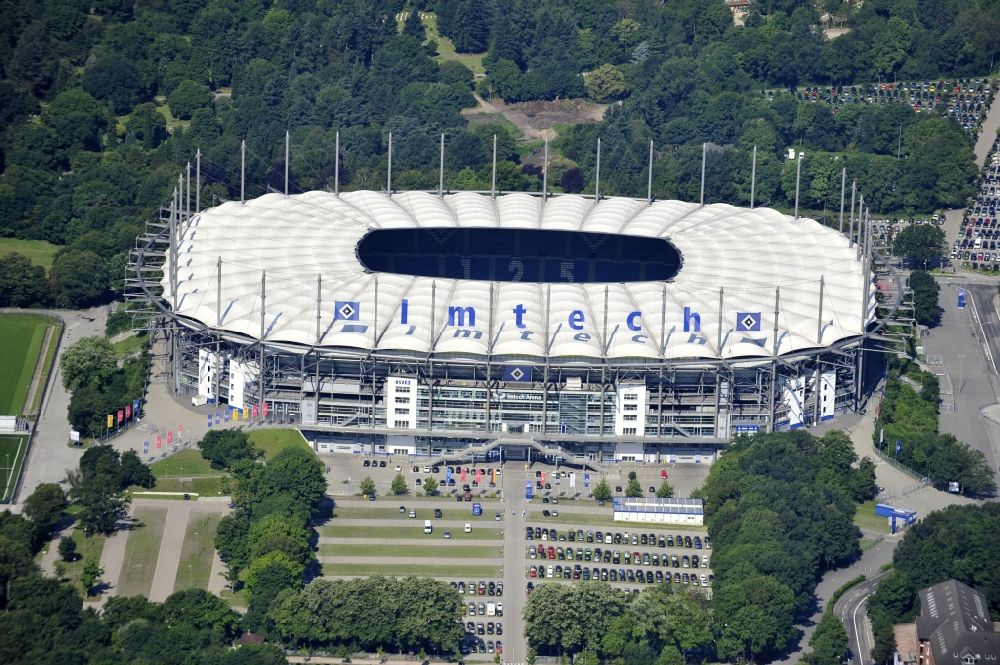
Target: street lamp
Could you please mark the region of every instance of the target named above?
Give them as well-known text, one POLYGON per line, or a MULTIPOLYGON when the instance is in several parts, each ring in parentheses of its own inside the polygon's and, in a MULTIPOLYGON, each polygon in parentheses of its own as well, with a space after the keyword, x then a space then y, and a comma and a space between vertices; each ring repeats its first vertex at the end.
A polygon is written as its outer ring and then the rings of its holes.
POLYGON ((960 361, 959 385, 958 390, 959 394, 962 390, 963 384, 964 364, 965 354, 957 354, 960 361))

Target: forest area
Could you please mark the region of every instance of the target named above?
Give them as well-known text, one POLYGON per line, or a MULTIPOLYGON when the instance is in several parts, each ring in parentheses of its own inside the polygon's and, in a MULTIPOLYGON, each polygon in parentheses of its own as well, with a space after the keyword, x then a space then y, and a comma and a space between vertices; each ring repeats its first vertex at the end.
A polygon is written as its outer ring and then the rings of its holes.
POLYGON ((783 161, 789 145, 808 154, 803 170, 803 208, 818 210, 838 207, 840 168, 857 178, 873 212, 921 212, 963 204, 975 176, 970 137, 951 119, 896 103, 840 108, 779 93, 771 99, 760 92, 812 83, 837 84, 986 74, 1000 41, 1000 6, 995 2, 868 1, 860 7, 831 0, 813 5, 785 0, 758 1, 739 27, 722 1, 633 2, 488 0, 365 0, 357 3, 237 0, 5 0, 0 55, 0 243, 6 238, 40 241, 55 253, 50 268, 8 253, 0 259, 0 305, 82 307, 105 301, 121 290, 129 248, 166 200, 180 173, 200 148, 204 206, 239 196, 240 141, 247 140, 247 197, 283 189, 284 133, 291 132, 291 189, 297 191, 332 187, 336 133, 341 137, 340 183, 344 189, 385 188, 388 135, 393 132, 393 186, 397 189, 436 188, 439 134, 447 135, 446 186, 453 189, 488 189, 493 134, 498 134, 497 186, 501 190, 540 190, 540 168, 524 159, 533 150, 504 122, 470 124, 461 112, 477 105, 473 93, 509 101, 583 97, 612 104, 601 123, 559 128, 548 183, 557 191, 593 191, 596 138, 603 139, 603 195, 645 196, 649 140, 655 141, 654 196, 697 201, 702 142, 709 142, 706 202, 748 203, 750 150, 758 147, 757 204, 789 208, 794 194, 794 166, 783 161), (817 28, 821 13, 834 12, 851 31, 831 42, 817 28), (472 52, 485 69, 478 77, 466 64, 472 52))

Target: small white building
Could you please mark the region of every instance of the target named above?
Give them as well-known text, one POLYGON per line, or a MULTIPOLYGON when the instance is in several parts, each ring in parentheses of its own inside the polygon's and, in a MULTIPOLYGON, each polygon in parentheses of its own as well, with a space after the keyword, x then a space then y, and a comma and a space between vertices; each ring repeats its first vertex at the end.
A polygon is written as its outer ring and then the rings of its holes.
POLYGON ((614 497, 613 502, 613 519, 617 521, 672 524, 678 524, 696 526, 704 526, 704 508, 702 499, 686 498, 640 498, 614 497))

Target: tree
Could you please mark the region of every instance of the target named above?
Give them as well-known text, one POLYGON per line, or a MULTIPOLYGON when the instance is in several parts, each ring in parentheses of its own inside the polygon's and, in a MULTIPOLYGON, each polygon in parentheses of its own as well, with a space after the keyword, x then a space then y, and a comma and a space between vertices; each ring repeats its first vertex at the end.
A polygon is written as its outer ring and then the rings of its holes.
POLYGON ((402 33, 412 37, 422 43, 426 38, 426 31, 421 19, 418 10, 413 9, 406 17, 403 24, 402 33))
POLYGON ((396 474, 391 484, 390 489, 394 495, 400 496, 408 494, 409 489, 405 477, 401 474, 396 474))
POLYGON ((935 279, 927 272, 920 270, 911 271, 909 280, 910 286, 913 291, 913 301, 915 316, 918 322, 924 325, 933 325, 939 320, 939 296, 940 288, 935 279))
POLYGON ((290 559, 305 564, 311 557, 310 534, 308 530, 290 518, 272 514, 263 517, 251 523, 247 539, 248 543, 250 559, 253 560, 272 552, 281 552, 287 555, 290 559))
POLYGON ((251 493, 253 504, 253 511, 262 514, 270 512, 262 509, 269 504, 276 505, 284 502, 291 513, 302 513, 306 517, 317 513, 326 491, 326 483, 324 466, 311 451, 303 447, 286 447, 275 456, 251 479, 252 485, 251 493))
POLYGON ((489 9, 484 0, 459 0, 459 4, 455 24, 451 35, 457 53, 481 53, 486 51, 489 41, 490 22, 489 9))
POLYGON ((65 536, 60 539, 58 547, 58 552, 62 560, 66 562, 71 562, 76 560, 78 556, 76 541, 71 536, 65 536))
POLYGON ((245 432, 241 430, 211 430, 199 441, 198 446, 204 458, 209 461, 212 469, 231 469, 238 460, 255 460, 262 456, 262 452, 254 448, 245 432))
POLYGON ((93 336, 83 338, 74 343, 65 350, 60 360, 60 369, 62 376, 63 385, 67 391, 75 391, 85 384, 95 382, 104 384, 117 370, 117 363, 114 349, 108 339, 103 337, 93 336))
POLYGON ((83 88, 95 98, 109 102, 115 114, 124 114, 144 97, 146 93, 139 70, 131 60, 118 54, 111 54, 98 58, 86 68, 83 78, 83 88))
POLYGON ((80 578, 86 596, 91 596, 91 591, 98 583, 105 571, 99 565, 96 559, 86 559, 80 578))
POLYGON ((15 253, 9 253, 0 257, 0 307, 29 307, 43 305, 48 301, 49 297, 45 272, 44 268, 34 264, 25 256, 15 253))
POLYGON ((117 523, 128 515, 128 509, 131 503, 131 498, 121 492, 121 488, 109 476, 101 476, 92 480, 86 481, 71 490, 71 495, 78 500, 82 507, 80 518, 81 523, 86 533, 97 533, 110 534, 115 530, 117 523))
POLYGON ((109 287, 109 281, 105 261, 93 252, 85 250, 67 249, 58 254, 54 260, 50 273, 50 282, 56 306, 66 308, 84 308, 98 303, 105 295, 109 287))
POLYGON ((626 497, 638 498, 643 496, 643 491, 642 487, 637 479, 632 479, 628 481, 625 492, 626 497))
POLYGON ((624 75, 618 68, 611 64, 604 64, 589 73, 585 80, 587 89, 591 97, 597 101, 602 102, 620 99, 626 95, 628 88, 624 75))
POLYGON ((428 496, 437 496, 439 493, 439 484, 437 480, 432 477, 428 477, 424 482, 423 486, 424 488, 424 493, 428 496))
POLYGON ((606 501, 611 499, 612 495, 611 489, 606 480, 602 478, 594 487, 593 494, 594 499, 600 501, 606 501))
POLYGON ((667 480, 663 480, 658 488, 656 492, 656 498, 672 498, 674 495, 674 488, 669 484, 667 480))
POLYGON ((809 642, 813 651, 805 656, 805 661, 810 665, 841 665, 848 650, 848 638, 843 625, 833 612, 827 610, 823 614, 809 642))
POLYGON ((561 179, 560 184, 563 190, 568 193, 577 193, 582 192, 585 184, 584 180, 583 173, 578 167, 572 167, 565 171, 561 179))
POLYGON ((896 256, 905 259, 913 264, 920 265, 937 260, 945 254, 946 242, 944 231, 940 228, 929 224, 910 224, 896 235, 893 242, 893 251, 896 256))
POLYGON ((281 592, 287 589, 297 589, 301 585, 304 568, 302 564, 293 560, 282 552, 272 552, 252 561, 247 569, 246 584, 248 595, 248 617, 252 616, 251 623, 261 624, 271 605, 281 592))
POLYGON ((168 625, 185 627, 200 631, 208 631, 211 635, 213 643, 228 646, 239 633, 239 616, 224 599, 218 597, 203 589, 187 589, 170 594, 160 607, 160 616, 168 625))
POLYGON ((132 110, 125 122, 127 132, 129 139, 141 143, 145 148, 152 149, 160 145, 167 138, 166 120, 153 103, 147 102, 138 105, 132 110))
POLYGON ((65 492, 57 483, 41 483, 25 501, 23 508, 24 515, 34 523, 39 541, 47 540, 62 518, 68 504, 65 492))
POLYGON ((375 483, 371 478, 367 476, 361 480, 360 485, 360 491, 363 496, 369 497, 374 495, 376 490, 375 483))
POLYGON ((213 100, 212 91, 206 86, 193 80, 182 80, 168 96, 168 102, 171 112, 175 117, 186 120, 190 119, 196 110, 210 107, 213 100))

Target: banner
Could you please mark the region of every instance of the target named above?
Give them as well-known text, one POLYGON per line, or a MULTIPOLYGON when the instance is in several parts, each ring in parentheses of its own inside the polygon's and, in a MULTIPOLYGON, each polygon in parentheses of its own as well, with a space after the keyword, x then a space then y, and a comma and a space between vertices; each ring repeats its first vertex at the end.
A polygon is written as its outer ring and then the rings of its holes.
POLYGON ((252 407, 252 412, 253 418, 257 418, 258 416, 258 404, 254 403, 252 407))
POLYGON ((466 468, 462 467, 460 473, 460 479, 462 484, 465 484, 467 481, 467 472, 466 468))
POLYGON ((542 471, 540 476, 540 480, 543 486, 545 485, 547 476, 546 472, 542 471))
POLYGON ((589 488, 591 478, 589 473, 585 473, 584 476, 584 486, 585 488, 589 488))
POLYGON ((168 445, 173 445, 173 432, 169 430, 168 431, 166 437, 166 441, 168 445))
POLYGON ((178 431, 179 435, 183 437, 184 433, 184 426, 182 425, 178 425, 178 431))
POLYGON ((215 413, 215 423, 216 425, 220 424, 221 420, 220 412, 217 410, 215 413))
POLYGON ((132 408, 133 412, 137 417, 139 413, 139 401, 140 400, 137 399, 133 400, 132 408))
POLYGON ((213 425, 213 418, 212 414, 208 414, 207 417, 207 425, 210 429, 213 425))
POLYGON ((571 488, 575 488, 576 486, 576 473, 570 473, 569 476, 569 487, 571 488))
POLYGON ((480 483, 482 479, 482 469, 478 467, 475 471, 475 480, 476 484, 480 483))
POLYGON ((250 408, 248 407, 244 407, 243 410, 242 419, 245 420, 249 420, 250 418, 250 408))
POLYGON ((226 410, 222 413, 224 413, 224 421, 228 423, 229 421, 230 423, 230 410, 226 410))
POLYGON ((446 484, 450 484, 452 480, 453 475, 453 471, 451 467, 447 467, 446 470, 446 484))
POLYGON ((149 442, 148 440, 144 440, 143 445, 143 453, 144 455, 148 454, 149 450, 149 442))
POLYGON ((71 430, 70 433, 70 440, 76 443, 80 443, 80 432, 75 430, 71 430))
POLYGON ((262 406, 262 414, 265 419, 268 415, 269 411, 268 403, 265 401, 262 406))
POLYGON ((125 410, 125 417, 130 419, 132 414, 131 405, 126 405, 125 410))
POLYGON ((157 450, 158 450, 162 448, 162 439, 160 434, 157 434, 155 441, 155 446, 157 450))
POLYGON ((111 429, 114 425, 114 416, 110 414, 107 417, 107 427, 111 429))
POLYGON ((239 409, 233 409, 231 414, 234 421, 238 421, 241 419, 242 411, 239 409))
POLYGON ((119 425, 123 423, 124 417, 124 412, 121 408, 120 410, 119 408, 118 413, 117 421, 119 425))
POLYGON ((490 484, 495 486, 496 482, 496 469, 492 469, 490 471, 491 477, 490 484))

